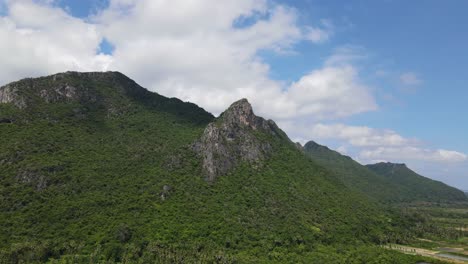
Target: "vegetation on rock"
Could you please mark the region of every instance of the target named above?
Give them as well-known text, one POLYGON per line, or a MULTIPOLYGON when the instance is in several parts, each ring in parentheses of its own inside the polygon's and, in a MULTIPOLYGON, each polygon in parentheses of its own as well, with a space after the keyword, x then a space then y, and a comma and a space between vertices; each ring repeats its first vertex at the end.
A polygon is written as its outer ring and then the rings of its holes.
POLYGON ((0 122, 0 263, 103 263, 259 263, 312 263, 411 263, 427 260, 421 257, 404 255, 381 248, 377 244, 405 240, 400 235, 411 222, 400 215, 386 210, 363 194, 349 187, 330 169, 315 162, 303 154, 272 121, 266 121, 254 115, 248 102, 241 100, 216 119, 210 114, 193 104, 151 93, 120 73, 83 73, 70 72, 34 79, 25 79, 0 88, 0 119, 12 122, 0 122))

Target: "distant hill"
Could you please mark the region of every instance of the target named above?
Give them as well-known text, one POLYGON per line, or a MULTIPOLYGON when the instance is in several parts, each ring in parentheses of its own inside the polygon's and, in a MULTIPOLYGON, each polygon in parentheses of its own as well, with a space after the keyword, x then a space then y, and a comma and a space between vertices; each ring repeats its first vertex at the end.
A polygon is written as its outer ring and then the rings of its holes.
MULTIPOLYGON (((247 100, 236 101, 218 119, 196 105, 150 92, 119 72, 93 73, 68 72, 45 77, 23 80, 0 87, 0 263, 32 263, 61 259, 68 263, 272 263, 350 263, 358 254, 361 264, 380 259, 395 263, 408 263, 416 257, 396 254, 369 245, 396 237, 398 217, 388 213, 361 193, 347 187, 333 171, 312 161, 302 153, 272 121, 256 116, 247 100)), ((347 159, 359 170, 354 174, 358 180, 361 171, 367 172, 369 180, 375 175, 347 159)), ((386 177, 377 177, 378 181, 386 182, 386 177)))
POLYGON ((404 186, 410 190, 413 196, 415 201, 445 202, 456 201, 466 201, 467 199, 463 192, 453 187, 447 185, 439 181, 436 181, 420 175, 408 168, 405 164, 385 163, 376 163, 378 164, 368 165, 366 167, 378 174, 387 178, 393 183, 404 186))
POLYGON ((341 154, 317 143, 311 141, 304 145, 304 152, 316 162, 334 172, 347 187, 360 192, 374 199, 385 202, 394 203, 421 201, 433 202, 446 201, 462 201, 466 200, 465 196, 458 190, 443 184, 418 175, 417 176, 404 166, 408 170, 402 170, 394 171, 400 176, 396 177, 390 177, 384 173, 385 170, 378 165, 363 166, 349 157, 341 154))
POLYGON ((350 158, 313 141, 310 141, 304 145, 304 152, 316 162, 334 172, 337 177, 348 187, 380 201, 391 202, 399 202, 406 198, 400 197, 400 186, 394 184, 384 177, 377 174, 350 158))

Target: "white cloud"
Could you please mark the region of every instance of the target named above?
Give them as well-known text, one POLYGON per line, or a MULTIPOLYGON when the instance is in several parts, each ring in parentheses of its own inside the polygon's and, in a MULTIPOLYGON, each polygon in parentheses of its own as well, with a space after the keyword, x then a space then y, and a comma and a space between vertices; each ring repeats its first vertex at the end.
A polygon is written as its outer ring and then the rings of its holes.
POLYGON ((357 72, 355 68, 351 66, 342 66, 340 67, 327 67, 314 71, 303 77, 297 82, 292 84, 287 93, 289 97, 297 106, 297 111, 296 116, 305 115, 312 115, 316 118, 327 117, 327 118, 342 117, 368 111, 375 110, 377 106, 372 95, 370 94, 369 89, 358 80, 357 72))
POLYGON ((456 151, 440 149, 432 149, 427 147, 420 141, 416 139, 403 137, 394 131, 375 129, 364 126, 350 126, 342 124, 319 124, 306 125, 293 121, 279 123, 288 133, 293 135, 298 138, 307 138, 318 142, 330 140, 337 142, 341 146, 336 150, 342 153, 351 154, 359 161, 365 163, 373 163, 376 161, 381 161, 404 162, 408 163, 416 161, 428 161, 444 163, 458 163, 467 161, 468 158, 466 154, 456 151))
MULTIPOLYGON (((368 88, 360 82, 357 70, 351 63, 327 64, 321 69, 314 70, 290 85, 269 78, 269 66, 257 55, 262 49, 282 53, 290 51, 297 42, 307 40, 307 28, 297 24, 298 13, 295 9, 265 1, 245 0, 219 1, 215 0, 197 1, 111 0, 108 8, 88 19, 75 18, 49 1, 18 0, 7 2, 9 10, 8 15, 0 18, 0 54, 3 59, 0 63, 0 82, 8 82, 22 77, 42 75, 69 70, 89 71, 94 70, 119 70, 151 90, 169 96, 196 103, 217 115, 234 101, 244 97, 250 100, 259 114, 276 119, 293 118, 312 115, 317 119, 342 117, 376 109, 376 104, 368 88), (98 54, 100 44, 104 37, 115 47, 112 55, 98 54), (241 20, 253 21, 241 26, 235 26, 241 20)), ((330 37, 333 29, 332 21, 322 20, 320 26, 330 37)), ((342 49, 331 56, 350 58, 352 51, 342 49)))
POLYGON ((319 123, 314 125, 309 128, 310 135, 314 138, 323 139, 332 138, 344 140, 349 144, 353 146, 360 147, 394 146, 403 146, 411 144, 414 145, 420 143, 415 139, 411 139, 405 138, 391 130, 379 130, 363 126, 350 126, 342 124, 336 124, 328 125, 319 123))
POLYGON ((331 38, 334 33, 334 26, 332 22, 328 20, 322 19, 321 22, 322 26, 312 27, 313 26, 307 27, 306 38, 307 39, 314 43, 322 43, 327 41, 331 38))
MULTIPOLYGON (((115 50, 111 67, 126 73, 152 90, 168 96, 172 96, 197 103, 215 114, 220 113, 231 103, 239 98, 246 97, 250 100, 259 114, 276 119, 312 115, 317 118, 340 117, 376 109, 376 104, 367 87, 359 82, 357 70, 350 65, 335 65, 312 71, 290 86, 269 78, 269 66, 258 57, 258 52, 266 49, 282 53, 291 50, 294 44, 300 41, 310 39, 307 33, 312 27, 303 28, 297 24, 297 11, 282 5, 272 5, 264 1, 245 0, 241 1, 194 1, 187 5, 186 1, 148 1, 111 1, 111 7, 100 14, 94 19, 100 24, 107 39, 114 44, 115 50), (249 25, 241 27, 234 26, 238 20, 247 20, 253 18, 254 22, 249 25)), ((329 38, 332 33, 333 26, 330 20, 321 20, 321 27, 329 38)))
POLYGON ((467 160, 466 154, 455 151, 440 149, 434 150, 410 146, 404 147, 380 147, 375 149, 369 150, 365 150, 360 153, 360 157, 370 160, 379 159, 391 160, 414 161, 430 161, 447 163, 454 162, 462 162, 467 160))
POLYGON ((8 1, 8 16, 0 17, 0 55, 2 59, 0 63, 0 81, 4 83, 29 76, 45 74, 69 70, 81 70, 104 69, 110 63, 110 57, 102 54, 96 54, 97 48, 101 40, 101 35, 95 26, 70 16, 61 9, 46 5, 23 0, 8 1))
POLYGON ((408 72, 401 74, 399 78, 401 83, 408 86, 417 85, 421 84, 423 82, 415 73, 411 72, 408 72))

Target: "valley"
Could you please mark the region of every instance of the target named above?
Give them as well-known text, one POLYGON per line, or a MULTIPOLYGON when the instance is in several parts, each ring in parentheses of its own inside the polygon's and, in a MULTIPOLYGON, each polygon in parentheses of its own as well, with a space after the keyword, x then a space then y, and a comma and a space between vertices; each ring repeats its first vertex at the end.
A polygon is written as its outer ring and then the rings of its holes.
POLYGON ((426 231, 420 230, 419 237, 417 237, 405 245, 390 244, 384 246, 385 248, 398 251, 407 254, 414 254, 431 257, 437 259, 447 261, 453 263, 468 263, 468 230, 466 227, 468 224, 468 203, 440 204, 442 203, 432 204, 427 204, 422 204, 402 205, 402 210, 409 211, 430 219, 430 225, 428 225, 426 231))

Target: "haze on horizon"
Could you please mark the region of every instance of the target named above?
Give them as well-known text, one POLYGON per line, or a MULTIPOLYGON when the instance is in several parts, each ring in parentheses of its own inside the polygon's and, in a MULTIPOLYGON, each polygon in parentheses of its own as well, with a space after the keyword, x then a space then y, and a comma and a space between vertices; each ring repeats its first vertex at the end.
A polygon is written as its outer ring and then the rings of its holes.
POLYGON ((328 146, 365 164, 386 161, 404 163, 421 174, 467 191, 468 150, 466 117, 468 92, 466 88, 468 62, 459 59, 468 57, 468 36, 466 32, 468 1, 443 2, 434 0, 421 3, 398 0, 392 1, 321 1, 317 0, 285 1, 249 0, 223 1, 207 0, 193 1, 111 0, 107 1, 35 0, 0 0, 0 85, 26 77, 34 77, 72 70, 81 71, 120 71, 147 88, 163 95, 193 102, 217 115, 238 98, 248 98, 257 114, 275 120, 292 139, 303 143, 312 140, 328 146))

